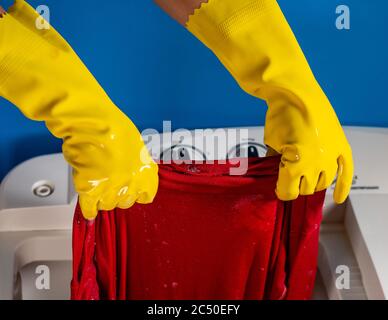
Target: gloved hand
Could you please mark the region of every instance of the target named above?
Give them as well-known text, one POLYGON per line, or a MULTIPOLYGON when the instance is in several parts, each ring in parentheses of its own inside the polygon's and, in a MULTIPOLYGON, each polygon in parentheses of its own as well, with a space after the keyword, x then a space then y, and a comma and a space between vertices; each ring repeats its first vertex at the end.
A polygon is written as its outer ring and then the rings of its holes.
POLYGON ((63 140, 63 154, 73 169, 74 181, 83 214, 88 219, 94 219, 98 210, 110 210, 116 207, 127 208, 136 202, 145 204, 151 202, 156 194, 158 183, 157 165, 152 160, 136 127, 113 103, 67 42, 51 27, 47 30, 38 30, 35 24, 38 14, 24 1, 18 0, 5 16, 0 19, 0 94, 19 108, 30 119, 44 121, 53 135, 63 140))
POLYGON ((337 203, 344 202, 350 190, 353 176, 353 167, 352 152, 332 106, 317 82, 276 0, 209 0, 188 19, 187 28, 191 32, 213 51, 245 91, 266 101, 268 105, 265 129, 265 143, 271 148, 282 155, 276 193, 281 200, 293 200, 300 195, 307 195, 328 188, 338 174, 334 197, 337 203))

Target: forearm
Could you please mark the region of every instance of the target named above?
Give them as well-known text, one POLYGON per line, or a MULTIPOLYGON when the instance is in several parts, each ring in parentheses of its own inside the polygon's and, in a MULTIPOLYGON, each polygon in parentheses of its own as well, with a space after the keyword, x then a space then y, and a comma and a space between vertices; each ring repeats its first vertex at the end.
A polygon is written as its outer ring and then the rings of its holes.
POLYGON ((200 7, 202 3, 209 1, 207 0, 154 0, 163 10, 182 25, 186 25, 189 17, 194 11, 196 9, 200 7))
POLYGON ((1 18, 0 31, 0 66, 1 70, 0 77, 0 95, 14 104, 31 120, 44 121, 49 129, 56 137, 64 139, 72 132, 76 131, 88 122, 91 130, 107 130, 105 121, 101 121, 105 116, 107 108, 116 109, 104 91, 75 53, 62 37, 52 28, 47 32, 37 35, 34 24, 36 12, 23 3, 19 2, 20 7, 13 7, 7 15, 1 18), (74 120, 67 121, 70 117, 74 120))
POLYGON ((7 14, 5 10, 1 5, 0 8, 0 18, 1 18, 5 15, 7 14))
MULTIPOLYGON (((261 90, 265 81, 262 76, 269 69, 280 69, 269 73, 282 74, 287 73, 289 69, 294 69, 295 60, 297 61, 300 70, 304 70, 304 81, 309 77, 309 83, 315 82, 309 68, 308 64, 275 0, 265 0, 257 1, 253 0, 237 1, 235 12, 231 12, 229 17, 226 9, 227 5, 221 0, 154 0, 160 7, 175 20, 186 27, 216 54, 221 61, 243 88, 246 91, 260 98, 266 99, 270 98, 261 90), (269 44, 279 48, 271 57, 270 63, 262 65, 262 61, 266 61, 266 48, 269 44), (210 2, 206 9, 206 13, 202 10, 194 17, 193 12, 203 4, 210 2), (289 54, 298 55, 296 59, 289 59, 289 54), (246 21, 257 20, 253 24, 246 21), (246 78, 255 77, 254 81, 246 78)), ((281 87, 297 82, 294 72, 285 77, 286 83, 274 83, 281 87), (291 77, 293 81, 289 81, 291 77)))
POLYGON ((307 195, 329 187, 338 171, 338 178, 334 195, 335 201, 340 204, 347 198, 352 182, 353 166, 351 150, 330 102, 316 80, 298 43, 276 0, 209 0, 207 4, 202 6, 191 15, 184 26, 210 49, 211 49, 245 91, 266 101, 268 106, 264 136, 264 143, 282 155, 282 164, 279 170, 277 193, 281 200, 294 200, 299 194, 307 195))

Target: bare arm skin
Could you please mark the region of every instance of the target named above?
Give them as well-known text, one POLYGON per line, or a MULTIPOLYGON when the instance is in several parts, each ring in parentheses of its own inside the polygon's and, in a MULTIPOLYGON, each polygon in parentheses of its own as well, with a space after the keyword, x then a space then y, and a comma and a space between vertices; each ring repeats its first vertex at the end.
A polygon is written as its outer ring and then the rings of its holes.
POLYGON ((8 14, 7 13, 1 5, 0 7, 0 18, 4 17, 2 16, 4 15, 8 14))
MULTIPOLYGON (((208 2, 208 0, 154 0, 162 9, 174 19, 180 23, 180 24, 185 25, 188 20, 189 16, 193 13, 195 9, 200 7, 203 2, 208 2)), ((0 18, 7 13, 0 5, 0 18)))
POLYGON ((187 22, 189 17, 194 11, 196 9, 200 7, 202 3, 209 1, 207 0, 154 0, 156 4, 160 6, 163 10, 179 23, 184 26, 187 22))

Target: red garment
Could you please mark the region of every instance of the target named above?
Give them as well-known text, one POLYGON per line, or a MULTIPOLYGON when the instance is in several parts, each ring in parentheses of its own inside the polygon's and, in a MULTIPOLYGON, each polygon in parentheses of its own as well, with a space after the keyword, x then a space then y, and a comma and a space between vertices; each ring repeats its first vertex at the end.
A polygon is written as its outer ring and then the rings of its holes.
POLYGON ((136 205, 129 209, 100 213, 94 223, 85 221, 78 206, 75 213, 73 235, 73 262, 72 299, 182 299, 219 300, 248 299, 309 299, 314 285, 317 260, 319 229, 325 192, 320 192, 312 196, 302 196, 292 202, 278 201, 274 192, 279 164, 279 157, 250 159, 249 170, 245 176, 229 176, 229 169, 233 164, 159 165, 160 184, 157 196, 151 205, 136 205))

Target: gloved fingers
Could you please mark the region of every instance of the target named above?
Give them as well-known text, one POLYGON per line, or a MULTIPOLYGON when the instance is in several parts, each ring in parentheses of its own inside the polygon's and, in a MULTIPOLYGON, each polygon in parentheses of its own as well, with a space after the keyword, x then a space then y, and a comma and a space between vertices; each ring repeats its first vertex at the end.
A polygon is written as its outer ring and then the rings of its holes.
POLYGON ((325 168, 327 169, 323 171, 322 171, 319 176, 318 182, 316 187, 316 191, 321 191, 326 189, 330 187, 336 177, 338 165, 335 163, 325 168))
POLYGON ((318 181, 317 184, 315 192, 316 191, 321 191, 326 189, 327 183, 327 173, 324 171, 322 171, 319 175, 318 181))
POLYGON ((129 199, 136 199, 136 197, 132 194, 131 194, 129 189, 128 184, 122 184, 124 185, 120 188, 113 188, 109 191, 105 191, 101 194, 101 198, 99 202, 99 210, 109 211, 113 210, 118 207, 124 209, 129 208, 124 206, 124 204, 130 201, 129 199))
POLYGON ((136 202, 142 204, 147 204, 152 203, 154 199, 156 194, 156 190, 154 191, 150 191, 152 192, 147 191, 143 192, 140 193, 138 198, 136 202))
POLYGON ((130 208, 137 201, 138 195, 132 190, 127 185, 115 191, 108 192, 102 195, 101 199, 98 203, 98 210, 109 211, 116 209, 114 208, 126 209, 130 208))
POLYGON ((79 202, 84 218, 88 220, 92 220, 95 219, 98 213, 98 202, 97 198, 84 194, 86 195, 80 195, 79 198, 79 202))
POLYGON ((159 179, 158 172, 158 165, 152 161, 151 163, 141 168, 139 173, 135 176, 134 180, 130 183, 129 193, 136 196, 136 202, 142 204, 148 204, 152 202, 157 192, 158 188, 159 179))
POLYGON ((152 197, 149 192, 143 192, 139 194, 137 194, 129 195, 125 198, 121 200, 118 202, 114 201, 108 202, 102 202, 104 203, 99 202, 99 210, 103 210, 108 211, 115 209, 113 208, 127 209, 131 207, 136 203, 144 204, 148 204, 152 202, 154 198, 154 194, 152 197))
POLYGON ((99 201, 98 202, 98 210, 105 211, 109 211, 114 210, 117 206, 117 199, 113 198, 104 197, 99 201))
POLYGON ((110 200, 112 201, 108 202, 106 201, 102 203, 100 201, 99 203, 99 209, 101 210, 105 210, 107 211, 115 209, 113 208, 127 209, 131 207, 136 203, 144 204, 148 204, 152 202, 154 197, 155 196, 149 196, 151 195, 147 192, 141 192, 143 193, 129 195, 121 200, 117 201, 110 200))
POLYGON ((118 196, 117 208, 123 209, 127 209, 133 206, 133 205, 136 201, 137 195, 131 193, 130 184, 129 182, 125 184, 125 186, 120 189, 117 194, 118 196))
POLYGON ((138 197, 137 202, 141 204, 147 204, 152 203, 156 195, 158 189, 158 185, 159 179, 157 172, 156 174, 151 174, 151 175, 147 181, 146 184, 141 190, 138 197))
POLYGON ((136 200, 136 197, 133 195, 129 195, 128 197, 120 201, 117 205, 118 208, 123 209, 127 209, 131 207, 135 204, 136 200))
POLYGON ((157 171, 157 166, 144 171, 143 171, 137 175, 129 182, 125 183, 122 187, 102 194, 101 198, 98 202, 98 210, 110 211, 117 207, 121 209, 128 209, 135 203, 147 204, 152 202, 156 194, 158 186, 158 177, 157 172, 155 175, 155 168, 157 171))
POLYGON ((281 164, 280 166, 279 173, 276 190, 276 193, 279 199, 283 201, 288 201, 295 200, 299 196, 300 180, 301 176, 296 176, 291 174, 289 168, 285 165, 281 164))
POLYGON ((341 155, 338 159, 338 165, 337 180, 334 192, 334 200, 338 205, 344 202, 348 196, 352 185, 354 168, 353 162, 351 154, 347 157, 341 155))
POLYGON ((152 174, 147 177, 143 177, 140 179, 135 178, 130 184, 127 194, 128 194, 124 199, 119 202, 119 208, 126 209, 130 207, 135 203, 143 204, 147 204, 152 203, 157 191, 158 187, 158 174, 152 174))
POLYGON ((319 177, 319 175, 317 174, 315 175, 307 176, 302 176, 300 184, 300 195, 310 195, 314 194, 316 189, 319 177))

